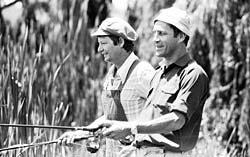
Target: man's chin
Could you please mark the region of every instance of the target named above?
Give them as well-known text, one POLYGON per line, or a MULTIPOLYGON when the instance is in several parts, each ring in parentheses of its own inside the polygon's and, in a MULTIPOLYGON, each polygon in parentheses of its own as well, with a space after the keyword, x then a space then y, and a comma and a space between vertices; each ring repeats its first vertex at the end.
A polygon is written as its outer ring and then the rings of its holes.
POLYGON ((160 57, 162 57, 162 52, 160 51, 156 51, 155 54, 155 56, 160 57))
POLYGON ((110 62, 110 59, 108 58, 104 58, 105 63, 106 62, 110 62))

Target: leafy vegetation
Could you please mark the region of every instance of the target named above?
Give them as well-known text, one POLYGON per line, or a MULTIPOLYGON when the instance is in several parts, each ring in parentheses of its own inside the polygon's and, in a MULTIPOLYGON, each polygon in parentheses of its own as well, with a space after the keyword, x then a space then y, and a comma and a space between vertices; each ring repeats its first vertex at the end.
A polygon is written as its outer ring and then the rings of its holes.
MULTIPOLYGON (((7 123, 38 124, 47 125, 68 125, 75 126, 86 125, 96 118, 100 95, 101 84, 104 73, 106 73, 106 65, 102 60, 100 54, 96 54, 93 48, 94 42, 91 40, 88 25, 91 20, 88 20, 87 7, 89 5, 88 1, 71 1, 65 0, 56 3, 58 10, 54 11, 48 3, 44 2, 27 3, 27 1, 23 1, 24 10, 22 19, 16 28, 11 28, 9 24, 2 21, 1 26, 1 36, 0 57, 1 55, 0 92, 1 101, 0 112, 0 123, 7 123), (49 19, 41 21, 42 18, 38 16, 37 11, 49 19)), ((19 128, 4 128, 0 127, 0 147, 6 147, 11 145, 53 140, 57 138, 62 132, 58 130, 54 130, 19 128)), ((22 153, 13 151, 7 152, 6 156, 17 156, 21 154, 25 156, 52 156, 56 156, 58 146, 53 145, 30 149, 24 149, 22 153)))
MULTIPOLYGON (((14 2, 23 4, 24 11, 22 17, 15 28, 11 27, 1 14, 3 9, 8 8, 1 5, 0 16, 0 64, 1 68, 0 75, 0 123, 12 123, 79 126, 88 124, 101 114, 100 99, 102 80, 107 70, 107 65, 103 61, 102 56, 96 52, 96 41, 90 37, 90 32, 99 25, 101 21, 107 17, 111 8, 109 0, 68 0, 45 2, 30 2, 26 0, 18 0, 14 2)), ((203 66, 210 78, 210 96, 206 103, 205 113, 203 117, 202 127, 199 144, 193 151, 193 156, 220 156, 245 157, 250 155, 250 111, 249 107, 250 91, 249 87, 250 79, 250 3, 246 0, 212 0, 206 1, 190 0, 170 0, 166 1, 158 0, 147 1, 143 0, 137 0, 130 3, 128 10, 128 20, 137 30, 140 35, 140 39, 137 44, 137 52, 140 57, 151 62, 156 67, 159 58, 153 57, 152 28, 152 19, 159 9, 175 5, 186 8, 193 17, 193 33, 189 47, 190 54, 203 66)), ((63 132, 59 130, 55 130, 20 128, 8 128, 0 127, 0 148, 18 144, 31 143, 54 140, 63 132)), ((39 147, 6 152, 1 156, 74 156, 81 153, 87 155, 81 145, 73 148, 67 148, 55 145, 39 147)), ((99 151, 97 155, 102 155, 103 151, 99 151)))
POLYGON ((249 70, 250 44, 249 40, 250 34, 250 27, 249 13, 250 3, 246 1, 219 0, 221 1, 214 1, 212 7, 205 4, 201 4, 197 2, 190 3, 191 10, 200 9, 199 13, 203 18, 203 25, 198 27, 204 28, 195 31, 193 41, 192 40, 191 52, 193 52, 193 56, 205 67, 211 78, 210 87, 211 87, 207 110, 209 119, 207 126, 208 131, 222 142, 226 148, 229 156, 246 156, 250 153, 249 149, 250 137, 250 121, 249 117, 250 113, 249 106, 249 87, 250 83, 249 70), (201 8, 197 7, 199 5, 203 7, 203 13, 201 13, 201 8))

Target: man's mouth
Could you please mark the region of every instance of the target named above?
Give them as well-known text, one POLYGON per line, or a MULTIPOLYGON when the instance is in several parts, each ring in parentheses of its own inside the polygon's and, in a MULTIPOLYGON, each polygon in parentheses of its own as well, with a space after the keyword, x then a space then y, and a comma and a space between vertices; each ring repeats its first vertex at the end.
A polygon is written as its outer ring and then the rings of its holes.
POLYGON ((157 45, 159 46, 156 46, 156 50, 160 50, 164 48, 165 47, 161 45, 157 45))
POLYGON ((102 54, 103 56, 107 56, 107 53, 103 52, 102 54))
POLYGON ((107 54, 103 54, 104 58, 107 58, 109 56, 107 54))

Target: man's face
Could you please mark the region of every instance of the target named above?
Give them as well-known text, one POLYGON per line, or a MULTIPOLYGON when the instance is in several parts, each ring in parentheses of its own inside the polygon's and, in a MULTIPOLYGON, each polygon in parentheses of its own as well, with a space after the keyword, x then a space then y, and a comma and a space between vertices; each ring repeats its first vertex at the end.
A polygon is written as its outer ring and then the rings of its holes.
POLYGON ((104 56, 104 60, 107 62, 116 63, 114 62, 118 60, 120 55, 120 50, 119 52, 120 47, 118 45, 114 45, 113 41, 108 37, 106 36, 102 36, 104 37, 98 37, 98 52, 99 52, 104 56))
POLYGON ((156 52, 156 56, 160 57, 169 58, 169 59, 173 58, 174 55, 178 55, 174 53, 177 48, 178 44, 178 40, 175 36, 174 38, 174 32, 170 25, 164 22, 160 21, 156 21, 153 28, 154 35, 154 39, 153 39, 155 47, 156 52))

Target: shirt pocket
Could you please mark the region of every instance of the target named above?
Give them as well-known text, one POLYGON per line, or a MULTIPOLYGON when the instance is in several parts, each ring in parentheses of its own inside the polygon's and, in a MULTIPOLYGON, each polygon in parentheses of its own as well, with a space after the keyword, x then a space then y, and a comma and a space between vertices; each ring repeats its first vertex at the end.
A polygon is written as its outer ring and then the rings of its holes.
POLYGON ((166 98, 168 102, 173 102, 173 100, 169 98, 173 97, 173 95, 176 95, 178 90, 179 90, 179 84, 177 83, 167 83, 166 85, 162 86, 161 91, 161 93, 162 95, 166 95, 166 98))
POLYGON ((170 109, 170 105, 173 103, 177 96, 179 89, 179 84, 177 80, 169 82, 168 82, 159 88, 159 89, 156 95, 155 96, 154 101, 152 101, 153 106, 159 109, 161 114, 164 114, 169 113, 170 109))

